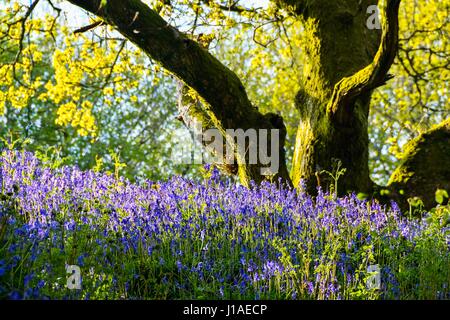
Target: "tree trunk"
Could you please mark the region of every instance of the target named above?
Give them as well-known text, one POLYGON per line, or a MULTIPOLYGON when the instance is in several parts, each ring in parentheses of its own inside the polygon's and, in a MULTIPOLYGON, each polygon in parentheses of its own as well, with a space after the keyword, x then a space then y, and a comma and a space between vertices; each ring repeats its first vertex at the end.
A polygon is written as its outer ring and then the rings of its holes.
POLYGON ((299 186, 301 181, 308 192, 315 193, 318 185, 326 189, 333 182, 328 172, 333 173, 333 162, 340 160, 346 171, 344 177, 338 181, 339 194, 349 191, 371 192, 372 187, 368 164, 368 119, 371 91, 367 90, 343 105, 338 113, 331 115, 327 109, 337 84, 343 78, 352 76, 372 63, 380 44, 380 31, 367 28, 368 15, 367 10, 368 6, 377 4, 377 0, 353 1, 346 0, 326 1, 313 1, 288 1, 291 6, 295 3, 293 10, 303 19, 305 28, 302 52, 305 57, 302 88, 297 95, 296 105, 300 113, 300 121, 297 133, 292 175, 294 185, 299 186))
POLYGON ((425 209, 429 209, 437 205, 434 195, 437 189, 442 189, 450 192, 450 118, 426 132, 411 141, 405 146, 401 164, 394 172, 391 177, 388 185, 389 199, 394 199, 405 212, 409 208, 408 199, 413 198, 420 198, 425 209))

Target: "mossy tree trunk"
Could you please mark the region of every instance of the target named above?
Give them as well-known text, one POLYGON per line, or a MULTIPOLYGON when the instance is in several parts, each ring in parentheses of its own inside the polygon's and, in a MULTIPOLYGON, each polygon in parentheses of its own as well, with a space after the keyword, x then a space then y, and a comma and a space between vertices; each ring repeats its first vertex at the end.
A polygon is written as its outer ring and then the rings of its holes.
MULTIPOLYGON (((304 22, 305 31, 302 51, 304 58, 303 82, 296 99, 296 105, 300 113, 300 121, 297 134, 292 174, 294 185, 298 185, 302 179, 308 192, 314 193, 319 183, 325 189, 332 182, 328 174, 324 174, 323 170, 332 172, 333 162, 339 160, 346 169, 345 176, 339 182, 339 192, 353 191, 370 192, 372 185, 369 175, 368 158, 368 120, 371 89, 363 91, 339 106, 340 110, 336 113, 329 112, 328 107, 339 81, 346 77, 350 77, 373 62, 380 43, 380 30, 369 30, 366 25, 368 17, 367 12, 368 6, 377 4, 377 0, 348 0, 314 1, 298 1, 293 10, 304 22)), ((296 1, 286 1, 292 5, 296 1)))
MULTIPOLYGON (((274 114, 262 114, 251 103, 239 78, 198 43, 171 26, 153 10, 139 0, 68 0, 73 3, 100 17, 181 80, 181 86, 179 104, 180 118, 188 127, 193 118, 200 121, 208 128, 217 128, 225 136, 226 129, 280 129, 281 133, 279 150, 280 160, 280 170, 271 180, 280 178, 296 187, 304 187, 309 193, 315 193, 317 186, 328 187, 332 181, 325 171, 332 172, 334 161, 340 161, 346 170, 344 177, 339 182, 339 194, 351 191, 370 193, 379 188, 373 184, 370 178, 368 162, 368 119, 371 94, 374 89, 385 84, 391 77, 388 73, 396 55, 398 43, 398 11, 401 0, 272 0, 303 21, 304 37, 302 52, 304 56, 303 80, 296 98, 300 119, 291 174, 289 176, 285 160, 284 144, 286 132, 282 118, 274 114), (367 8, 372 5, 379 5, 381 13, 381 30, 370 30, 367 26, 367 8), (193 99, 186 94, 190 87, 195 90, 200 99, 193 99)), ((243 185, 249 185, 250 180, 261 181, 267 178, 260 173, 260 164, 248 165, 244 158, 237 156, 236 170, 230 170, 239 175, 243 185)), ((445 170, 440 167, 432 176, 436 177, 445 170)), ((399 183, 400 178, 393 178, 391 184, 399 183)), ((449 163, 449 154, 443 163, 449 163)), ((428 138, 435 143, 443 143, 428 138)))
POLYGON ((419 198, 423 203, 424 208, 428 209, 433 207, 437 204, 434 196, 437 189, 441 189, 450 192, 450 117, 448 119, 409 142, 406 146, 399 166, 392 175, 388 184, 389 198, 395 200, 401 207, 404 211, 408 209, 408 199, 413 198, 419 198))
POLYGON ((303 0, 278 0, 278 4, 285 7, 303 20, 305 29, 303 52, 305 59, 304 64, 303 81, 296 99, 296 104, 301 116, 296 141, 292 174, 294 186, 304 181, 305 190, 313 194, 319 185, 326 188, 333 182, 333 161, 340 161, 346 170, 344 178, 339 181, 339 194, 351 191, 370 193, 373 187, 369 172, 368 159, 368 121, 370 101, 372 90, 384 84, 389 78, 387 73, 395 58, 398 42, 398 12, 400 0, 380 1, 382 16, 382 34, 377 29, 372 30, 367 27, 368 18, 367 7, 379 4, 377 0, 337 0, 333 1, 303 0))

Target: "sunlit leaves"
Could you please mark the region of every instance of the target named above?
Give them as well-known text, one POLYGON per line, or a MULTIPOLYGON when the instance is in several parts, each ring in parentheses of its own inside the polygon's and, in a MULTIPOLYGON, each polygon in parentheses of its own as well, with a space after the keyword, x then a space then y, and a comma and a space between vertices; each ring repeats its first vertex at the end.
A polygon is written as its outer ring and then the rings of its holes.
POLYGON ((384 181, 386 174, 378 170, 382 162, 391 172, 400 154, 401 148, 407 140, 430 128, 434 124, 444 120, 450 113, 450 95, 448 89, 450 85, 450 34, 449 1, 428 0, 403 2, 400 11, 400 46, 397 60, 390 73, 395 74, 395 79, 386 86, 375 92, 373 99, 371 120, 373 140, 373 156, 372 169, 382 175, 375 178, 384 181), (383 128, 381 133, 377 128, 383 128))

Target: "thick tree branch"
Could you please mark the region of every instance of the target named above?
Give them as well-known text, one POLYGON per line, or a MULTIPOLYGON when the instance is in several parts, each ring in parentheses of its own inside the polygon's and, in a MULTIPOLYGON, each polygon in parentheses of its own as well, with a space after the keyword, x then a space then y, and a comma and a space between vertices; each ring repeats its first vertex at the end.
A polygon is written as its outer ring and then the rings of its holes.
POLYGON ((227 126, 245 129, 254 125, 262 115, 251 104, 240 80, 235 74, 199 45, 170 25, 153 10, 139 0, 109 0, 105 1, 97 0, 70 0, 70 2, 102 18, 109 24, 115 26, 120 33, 133 42, 155 60, 161 63, 163 67, 174 74, 196 91, 207 102, 211 112, 217 120, 227 126))
POLYGON ((381 42, 377 53, 372 63, 352 76, 344 78, 335 85, 334 91, 331 99, 327 107, 327 112, 330 116, 334 116, 347 106, 352 105, 356 98, 384 84, 393 77, 387 74, 394 61, 397 53, 398 45, 398 33, 399 29, 398 18, 399 7, 401 0, 382 0, 383 5, 381 9, 382 21, 382 29, 383 29, 381 42))
MULTIPOLYGON (((204 136, 204 132, 211 129, 217 129, 204 109, 201 102, 198 98, 193 97, 191 89, 179 80, 178 85, 178 100, 177 104, 179 113, 177 119, 183 122, 185 126, 193 130, 194 138, 205 147, 208 147, 209 143, 213 143, 216 141, 209 141, 211 137, 204 136), (200 130, 202 132, 195 132, 200 130)), ((218 154, 217 151, 212 148, 207 148, 207 151, 216 161, 215 165, 223 171, 231 175, 236 175, 238 172, 238 166, 236 162, 228 163, 225 152, 222 152, 222 154, 218 154)), ((224 151, 226 150, 228 144, 224 143, 222 147, 224 151)))

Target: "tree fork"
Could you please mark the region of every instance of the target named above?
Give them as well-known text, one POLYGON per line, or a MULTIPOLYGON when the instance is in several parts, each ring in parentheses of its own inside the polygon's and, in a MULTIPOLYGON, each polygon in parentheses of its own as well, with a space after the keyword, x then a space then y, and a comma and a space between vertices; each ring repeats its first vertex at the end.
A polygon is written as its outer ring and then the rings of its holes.
POLYGON ((305 80, 297 97, 296 102, 301 118, 297 135, 292 174, 294 185, 299 186, 303 180, 305 189, 308 193, 315 193, 317 187, 328 188, 332 181, 331 174, 334 159, 340 160, 346 169, 346 173, 339 183, 339 195, 351 191, 371 193, 374 185, 370 178, 368 163, 368 121, 371 93, 373 89, 383 84, 389 77, 387 73, 396 56, 398 40, 398 11, 400 0, 386 0, 381 10, 383 19, 381 40, 379 33, 366 27, 366 8, 377 3, 370 0, 357 2, 340 0, 329 4, 319 1, 278 1, 290 8, 304 20, 306 40, 303 50, 306 53, 304 75, 305 80))

